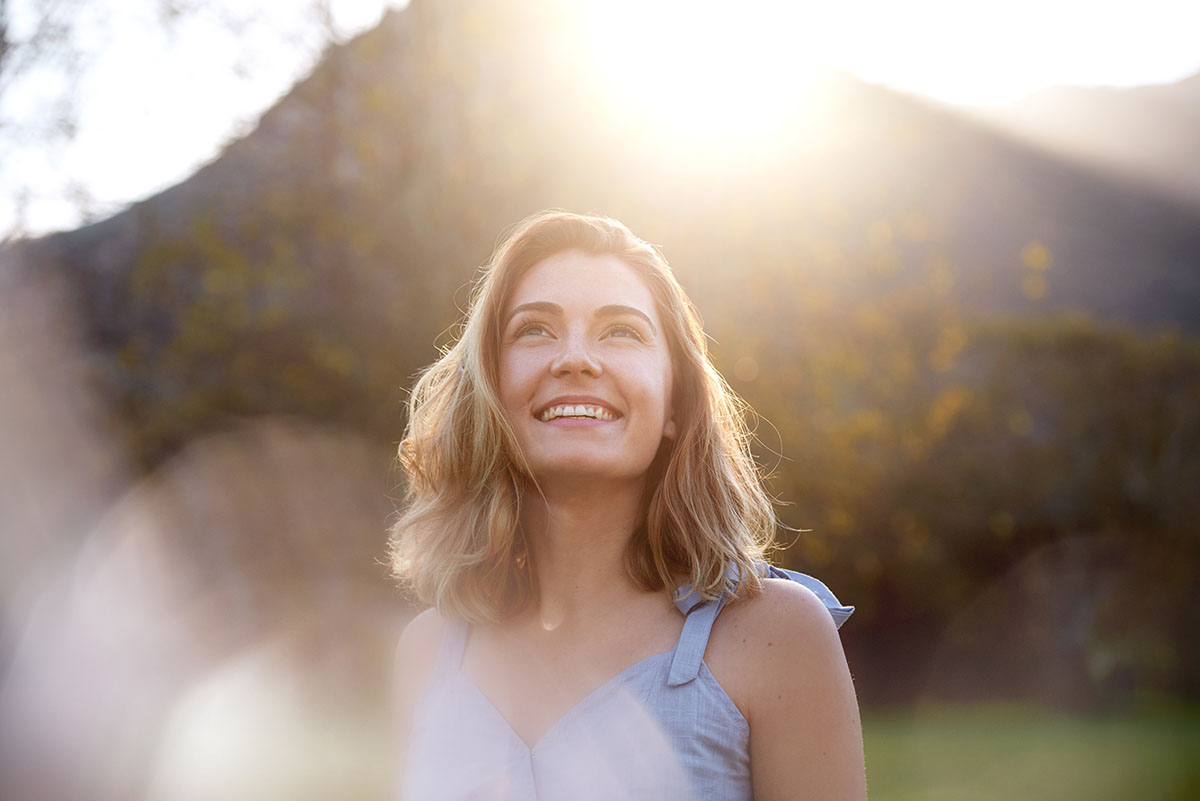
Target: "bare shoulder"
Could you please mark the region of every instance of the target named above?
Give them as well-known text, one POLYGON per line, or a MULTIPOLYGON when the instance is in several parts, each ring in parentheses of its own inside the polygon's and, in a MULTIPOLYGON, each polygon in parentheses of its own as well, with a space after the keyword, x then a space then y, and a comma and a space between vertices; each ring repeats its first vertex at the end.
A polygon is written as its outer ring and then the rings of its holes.
POLYGON ((404 753, 412 726, 418 700, 431 679, 445 632, 445 620, 436 610, 430 609, 416 615, 407 625, 399 638, 395 652, 392 685, 393 721, 398 753, 404 753))
POLYGON ((408 650, 423 651, 431 648, 435 650, 439 647, 445 628, 445 619, 434 609, 430 608, 419 613, 412 618, 402 631, 397 650, 408 650))
POLYGON ((435 609, 427 609, 414 617, 405 627, 397 643, 395 655, 395 679, 402 694, 404 690, 416 691, 425 684, 434 667, 445 631, 445 620, 435 609))
POLYGON ((795 679, 804 673, 806 668, 819 671, 823 666, 845 664, 837 628, 828 610, 812 591, 798 583, 782 579, 765 579, 762 594, 730 604, 722 611, 715 624, 706 659, 712 671, 748 719, 753 712, 755 696, 775 677, 795 679))
POLYGON ((836 627, 828 610, 820 599, 808 588, 796 582, 784 579, 764 578, 762 593, 752 598, 729 604, 722 612, 720 618, 737 627, 745 629, 749 633, 778 632, 781 627, 793 635, 827 636, 831 634, 836 635, 836 627))
POLYGON ((750 724, 752 777, 756 799, 787 798, 799 781, 813 790, 812 798, 865 799, 861 725, 852 682, 836 625, 824 604, 808 588, 787 580, 767 579, 761 595, 731 604, 717 618, 706 659, 710 669, 750 724))

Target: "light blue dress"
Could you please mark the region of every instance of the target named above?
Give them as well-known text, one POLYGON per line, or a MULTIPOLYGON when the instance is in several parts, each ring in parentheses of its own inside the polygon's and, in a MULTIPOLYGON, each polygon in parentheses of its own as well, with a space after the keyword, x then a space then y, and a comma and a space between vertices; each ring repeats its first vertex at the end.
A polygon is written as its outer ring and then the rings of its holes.
MULTIPOLYGON (((469 628, 462 622, 448 621, 433 680, 416 708, 400 796, 405 801, 613 801, 617 799, 748 801, 752 796, 749 756, 749 727, 740 712, 702 661, 712 627, 725 599, 705 603, 685 586, 677 595, 677 606, 687 618, 676 647, 632 665, 581 700, 530 748, 460 668, 469 628)), ((812 590, 827 607, 839 628, 854 608, 841 605, 824 584, 809 576, 762 564, 761 575, 794 580, 812 590)))

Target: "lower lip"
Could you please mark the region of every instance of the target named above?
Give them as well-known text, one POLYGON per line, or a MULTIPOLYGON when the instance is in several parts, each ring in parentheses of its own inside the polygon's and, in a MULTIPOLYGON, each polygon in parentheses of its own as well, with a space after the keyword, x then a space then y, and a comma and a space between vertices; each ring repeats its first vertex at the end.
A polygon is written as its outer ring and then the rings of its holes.
POLYGON ((591 418, 578 418, 560 417, 548 421, 544 421, 544 424, 556 427, 571 428, 591 428, 609 424, 616 421, 591 418))

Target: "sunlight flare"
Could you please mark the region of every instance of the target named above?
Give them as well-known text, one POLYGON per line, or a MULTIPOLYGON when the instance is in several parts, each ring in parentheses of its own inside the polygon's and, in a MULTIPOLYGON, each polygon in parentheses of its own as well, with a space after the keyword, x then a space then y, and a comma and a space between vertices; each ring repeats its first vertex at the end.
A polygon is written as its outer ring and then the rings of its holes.
POLYGON ((756 3, 749 4, 644 2, 611 0, 604 3, 586 3, 584 24, 590 39, 590 58, 600 66, 605 90, 620 109, 634 116, 645 133, 682 146, 714 147, 742 145, 771 138, 803 112, 820 80, 820 71, 803 44, 807 24, 803 5, 756 3))

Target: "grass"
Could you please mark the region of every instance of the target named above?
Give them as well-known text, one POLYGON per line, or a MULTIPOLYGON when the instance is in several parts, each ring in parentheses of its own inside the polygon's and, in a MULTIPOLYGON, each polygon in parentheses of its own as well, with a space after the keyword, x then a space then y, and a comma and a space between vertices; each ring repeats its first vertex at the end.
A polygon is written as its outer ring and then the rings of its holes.
POLYGON ((1200 711, 1120 716, 1086 717, 1066 715, 1032 707, 1006 706, 922 707, 902 712, 864 714, 864 731, 870 801, 1128 801, 1182 801, 1200 798, 1200 711))

